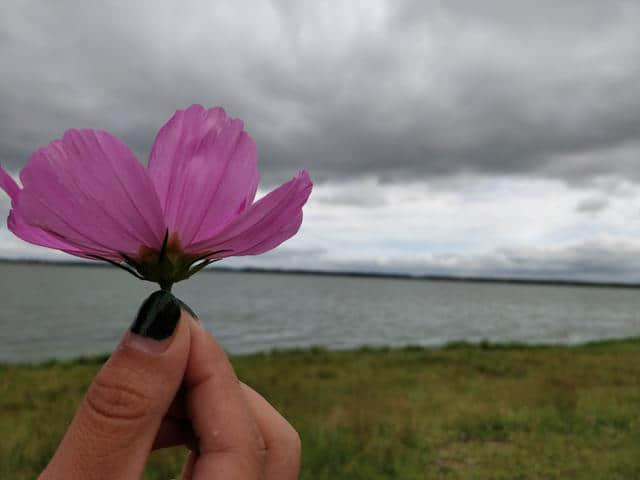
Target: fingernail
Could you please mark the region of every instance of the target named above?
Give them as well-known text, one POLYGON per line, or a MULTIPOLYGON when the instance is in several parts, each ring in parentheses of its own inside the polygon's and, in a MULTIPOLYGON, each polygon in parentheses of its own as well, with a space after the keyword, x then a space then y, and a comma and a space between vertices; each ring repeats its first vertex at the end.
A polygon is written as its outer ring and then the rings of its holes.
POLYGON ((186 303, 179 299, 177 299, 177 300, 182 308, 188 312, 195 320, 199 320, 199 318, 197 314, 191 309, 189 305, 186 304, 186 303))
POLYGON ((181 310, 179 301, 169 292, 162 290, 158 290, 150 295, 142 304, 130 329, 133 334, 150 339, 161 341, 170 337, 174 332, 180 317, 181 310))

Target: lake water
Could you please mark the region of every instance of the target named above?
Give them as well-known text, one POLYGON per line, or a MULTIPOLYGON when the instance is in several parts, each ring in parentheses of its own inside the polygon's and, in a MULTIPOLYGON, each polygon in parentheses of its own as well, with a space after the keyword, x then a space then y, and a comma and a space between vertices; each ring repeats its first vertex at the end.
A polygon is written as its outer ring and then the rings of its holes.
MULTIPOLYGON (((575 344, 591 340, 640 335, 640 296, 638 290, 605 288, 470 283, 328 276, 218 272, 210 271, 174 286, 174 293, 190 305, 228 351, 236 353, 318 345, 339 349, 367 345, 441 345, 454 340, 575 344)), ((110 352, 131 322, 142 300, 155 289, 153 284, 139 281, 116 269, 66 266, 2 264, 0 268, 0 362, 33 361, 110 352)))

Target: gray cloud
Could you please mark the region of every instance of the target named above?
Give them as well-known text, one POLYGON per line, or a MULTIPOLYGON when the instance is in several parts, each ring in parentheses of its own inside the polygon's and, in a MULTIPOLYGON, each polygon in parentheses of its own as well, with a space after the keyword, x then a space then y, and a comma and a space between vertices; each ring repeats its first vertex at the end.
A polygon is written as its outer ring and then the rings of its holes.
POLYGON ((382 207, 389 204, 390 200, 377 181, 366 180, 355 184, 325 184, 325 189, 317 189, 314 194, 313 201, 328 206, 348 206, 367 209, 382 207))
POLYGON ((606 209, 609 204, 608 198, 595 196, 587 198, 579 202, 576 207, 576 211, 583 213, 594 214, 606 209))
POLYGON ((0 60, 5 67, 0 83, 0 148, 3 162, 15 169, 23 164, 28 154, 71 127, 103 127, 122 137, 144 158, 156 130, 172 111, 193 102, 225 105, 231 113, 245 119, 261 150, 262 169, 268 182, 285 179, 301 166, 308 166, 318 181, 365 174, 397 179, 471 173, 539 175, 580 182, 605 174, 638 178, 636 164, 640 151, 640 6, 631 2, 537 2, 533 4, 506 2, 372 2, 361 8, 340 2, 329 6, 291 2, 215 4, 193 1, 188 8, 177 2, 104 2, 99 6, 75 2, 5 2, 0 9, 0 60))

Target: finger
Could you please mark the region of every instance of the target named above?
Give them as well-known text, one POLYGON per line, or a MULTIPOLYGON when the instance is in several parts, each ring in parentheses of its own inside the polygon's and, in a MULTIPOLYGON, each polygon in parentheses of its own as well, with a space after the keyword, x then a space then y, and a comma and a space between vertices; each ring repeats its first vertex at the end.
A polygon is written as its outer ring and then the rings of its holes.
POLYGON ((297 432, 279 412, 254 390, 242 382, 241 386, 248 404, 255 418, 265 443, 266 449, 264 464, 264 480, 294 480, 298 478, 300 467, 301 441, 297 432))
POLYGON ((191 348, 184 380, 187 411, 191 420, 194 432, 199 441, 199 453, 193 467, 193 480, 202 480, 211 478, 252 480, 261 478, 265 446, 256 423, 247 404, 245 397, 235 374, 224 351, 214 338, 206 332, 198 322, 191 321, 191 348))
POLYGON ((198 456, 197 452, 191 451, 185 463, 181 477, 181 480, 191 480, 194 478, 193 475, 194 469, 198 456))
POLYGON ((141 475, 158 429, 181 383, 188 359, 191 339, 188 314, 181 310, 176 298, 168 292, 159 291, 152 294, 142 305, 134 323, 110 358, 98 373, 88 390, 66 434, 41 479, 77 478, 88 479, 138 479, 141 475))
POLYGON ((187 415, 184 396, 184 388, 180 388, 172 402, 160 426, 152 447, 153 450, 171 447, 180 445, 184 445, 191 449, 197 448, 197 442, 187 415))
POLYGON ((185 396, 184 387, 181 387, 172 402, 167 412, 167 416, 172 417, 178 419, 186 419, 188 418, 186 410, 185 400, 185 396))
POLYGON ((180 445, 184 445, 191 450, 197 450, 197 440, 191 427, 191 423, 187 420, 181 420, 170 417, 165 417, 159 428, 153 443, 152 450, 172 447, 180 445))

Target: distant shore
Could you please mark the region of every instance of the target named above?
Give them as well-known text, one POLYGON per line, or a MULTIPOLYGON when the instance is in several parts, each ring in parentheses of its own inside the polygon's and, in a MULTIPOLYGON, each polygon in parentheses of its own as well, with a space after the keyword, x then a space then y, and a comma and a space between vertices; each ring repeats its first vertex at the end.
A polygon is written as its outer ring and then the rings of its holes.
MULTIPOLYGON (((502 284, 555 286, 605 288, 640 289, 640 283, 630 282, 605 282, 571 279, 536 278, 526 277, 502 277, 424 274, 415 274, 363 271, 335 270, 292 269, 244 267, 239 268, 220 266, 213 266, 202 271, 206 272, 272 274, 327 276, 413 280, 420 281, 502 284)), ((75 261, 56 261, 32 259, 14 259, 0 258, 0 264, 48 265, 101 268, 116 268, 110 264, 101 262, 75 261)))

